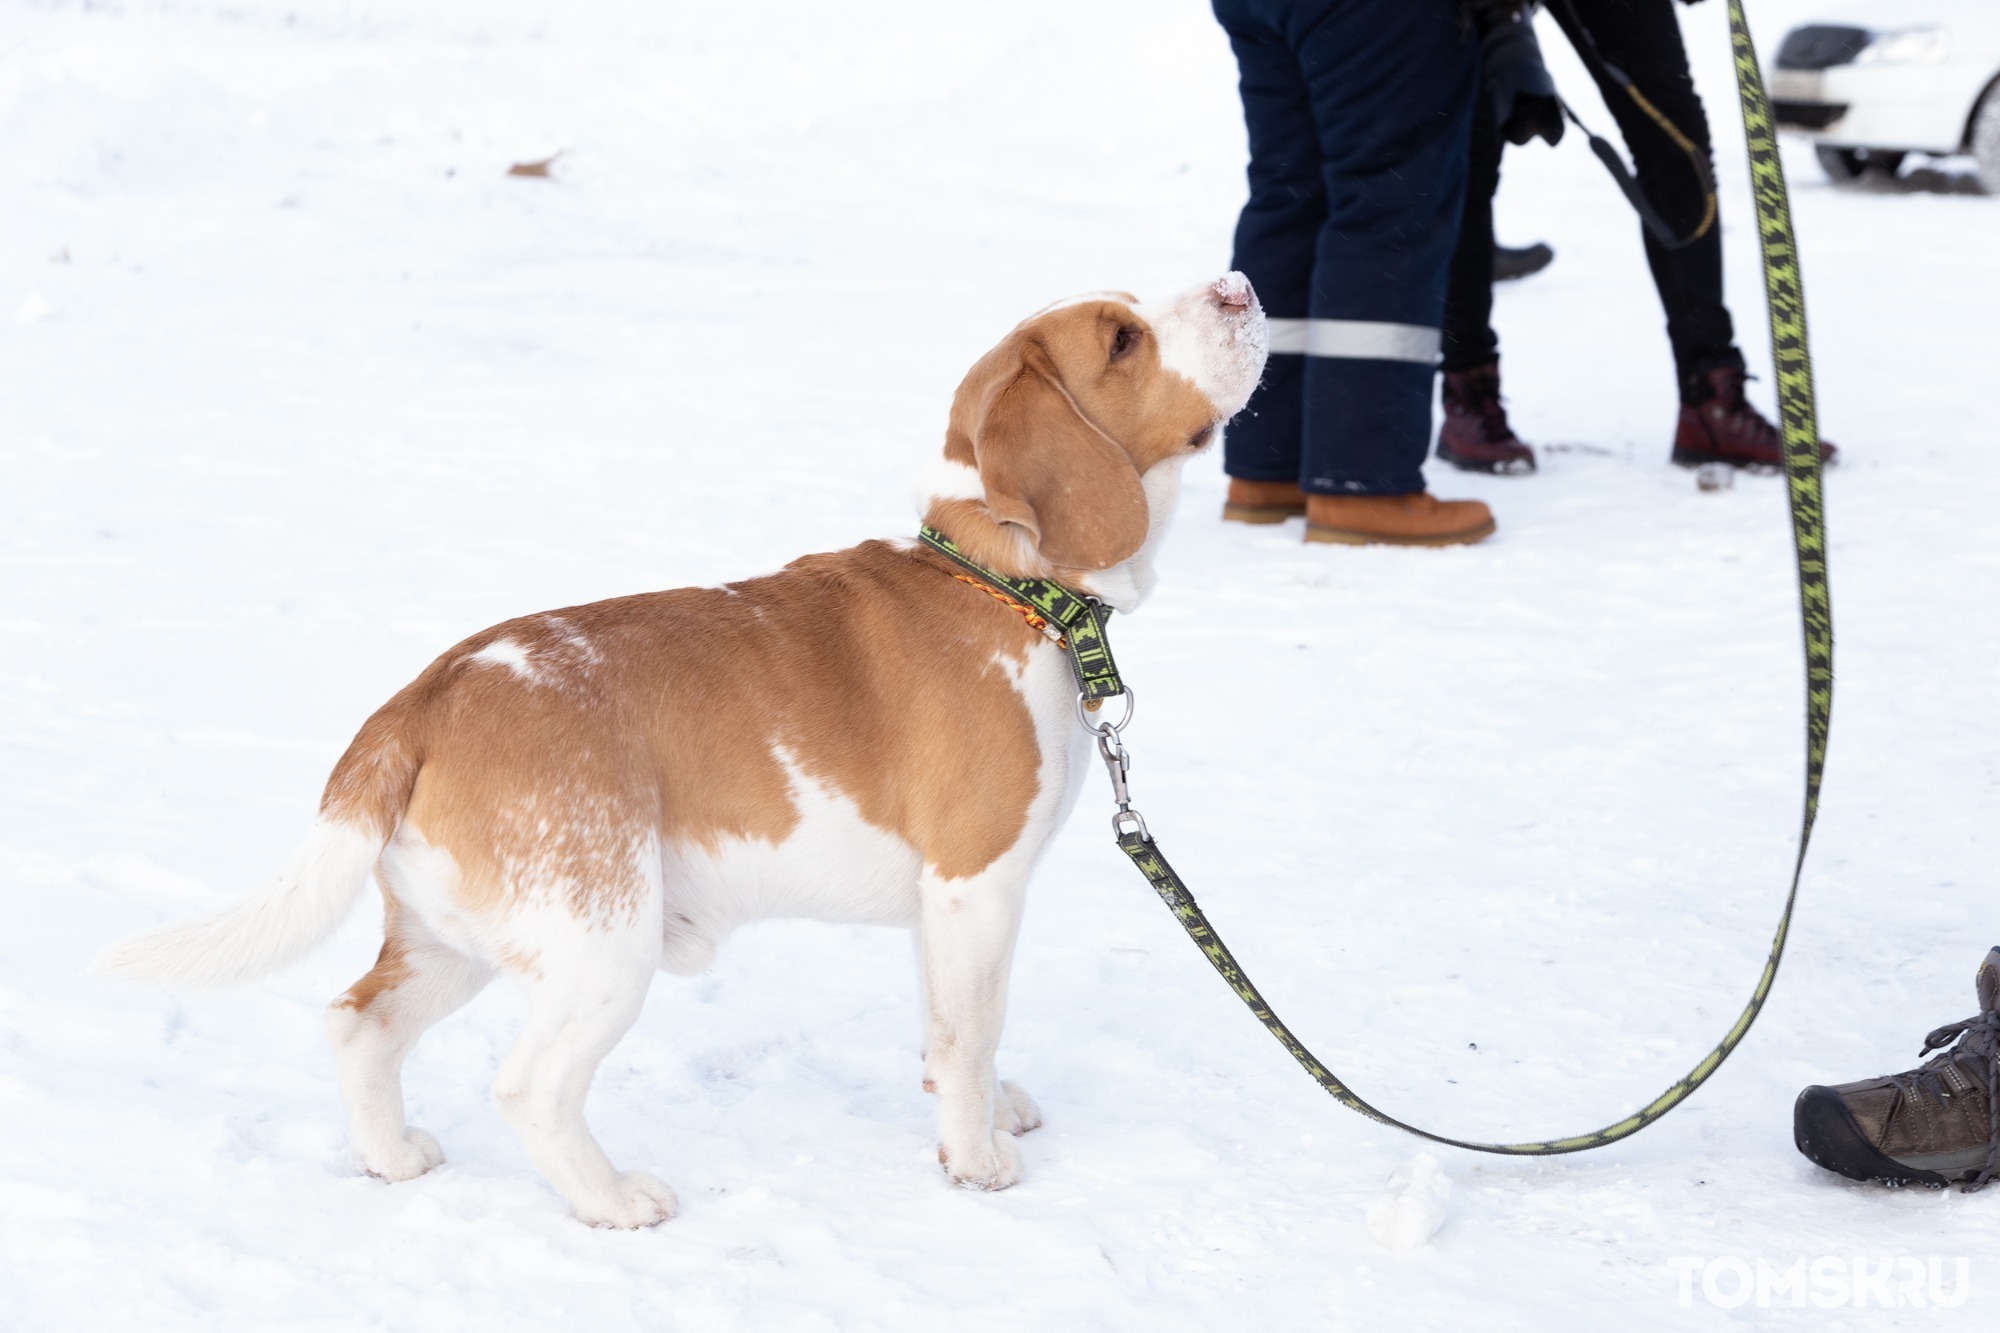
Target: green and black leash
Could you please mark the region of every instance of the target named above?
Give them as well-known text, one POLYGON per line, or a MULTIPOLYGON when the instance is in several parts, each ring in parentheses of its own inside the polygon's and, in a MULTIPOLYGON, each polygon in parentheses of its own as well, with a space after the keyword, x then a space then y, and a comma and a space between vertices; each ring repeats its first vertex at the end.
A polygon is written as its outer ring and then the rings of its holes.
POLYGON ((1805 797, 1796 859, 1789 891, 1768 957, 1750 999, 1724 1037, 1694 1068, 1638 1112, 1603 1128, 1563 1138, 1519 1143, 1489 1143, 1452 1138, 1419 1128, 1376 1109, 1321 1063, 1275 1014, 1212 927, 1191 893, 1165 858, 1130 799, 1125 780, 1130 764, 1120 734, 1131 718, 1129 689, 1118 678, 1103 631, 1106 609, 1047 580, 1012 580, 975 564, 941 534, 925 528, 920 540, 987 583, 1019 598, 1062 627, 1079 691, 1079 718, 1096 739, 1112 781, 1117 807, 1112 823, 1119 845, 1238 997, 1323 1089, 1351 1110, 1433 1142, 1490 1154, 1529 1156, 1568 1154, 1602 1147, 1637 1134, 1689 1098, 1743 1041, 1770 994, 1785 948, 1817 809, 1829 728, 1832 693, 1832 625, 1826 571, 1819 446, 1800 272, 1773 120, 1740 0, 1729 0, 1733 53, 1745 129, 1770 318, 1788 499, 1793 532, 1806 663, 1806 742, 1805 797), (1117 723, 1091 720, 1104 698, 1126 693, 1125 717, 1117 723))

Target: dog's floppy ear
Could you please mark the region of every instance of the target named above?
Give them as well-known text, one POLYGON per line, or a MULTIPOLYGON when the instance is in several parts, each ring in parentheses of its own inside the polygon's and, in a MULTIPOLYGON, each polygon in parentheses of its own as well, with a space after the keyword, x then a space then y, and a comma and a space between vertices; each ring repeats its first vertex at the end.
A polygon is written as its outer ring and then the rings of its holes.
POLYGON ((1079 570, 1102 570, 1133 556, 1145 541, 1149 525, 1148 503, 1137 470, 1125 450, 1083 416, 1044 354, 1031 343, 1024 349, 1018 374, 998 376, 989 388, 973 436, 973 450, 989 510, 997 520, 1026 528, 1042 556, 1052 565, 1079 570))

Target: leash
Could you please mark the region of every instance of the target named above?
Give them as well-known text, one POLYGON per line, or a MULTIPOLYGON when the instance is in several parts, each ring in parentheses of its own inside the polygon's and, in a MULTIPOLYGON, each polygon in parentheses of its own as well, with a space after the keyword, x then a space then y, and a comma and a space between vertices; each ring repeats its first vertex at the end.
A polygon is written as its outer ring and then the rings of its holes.
POLYGON ((1832 625, 1827 581, 1818 435, 1800 274, 1774 125, 1740 0, 1729 0, 1733 53, 1746 136, 1770 317, 1806 663, 1806 737, 1805 798, 1791 883, 1765 965, 1748 1002, 1722 1039, 1690 1071, 1640 1110, 1608 1126, 1563 1138, 1513 1143, 1472 1141, 1437 1134, 1391 1116, 1370 1104, 1314 1056, 1273 1011, 1223 942, 1154 839, 1129 790, 1130 755, 1122 736, 1132 717, 1133 694, 1120 679, 1103 634, 1108 608, 1046 580, 1010 580, 971 561, 942 534, 926 526, 919 539, 973 575, 969 581, 1060 627, 1079 688, 1078 719, 1095 738, 1113 788, 1115 840, 1230 988, 1311 1077, 1338 1102, 1371 1119, 1436 1143, 1484 1153, 1521 1156, 1559 1155, 1599 1148, 1637 1134, 1688 1099, 1741 1044, 1766 1003, 1783 957, 1818 805, 1830 719, 1832 688, 1832 625), (1104 699, 1123 693, 1127 703, 1121 720, 1093 719, 1104 699))
POLYGON ((1577 127, 1640 219, 1647 232, 1665 249, 1678 250, 1695 243, 1711 230, 1718 215, 1717 195, 1708 163, 1692 142, 1630 84, 1616 67, 1605 64, 1606 70, 1621 81, 1638 105, 1652 117, 1685 152, 1700 181, 1705 198, 1705 214, 1697 228, 1685 237, 1678 236, 1647 198, 1613 145, 1593 132, 1559 93, 1554 99, 1564 115, 1577 127))
POLYGON ((1621 88, 1645 116, 1649 118, 1687 158, 1704 195, 1705 211, 1701 222, 1685 237, 1677 236, 1647 198, 1614 146, 1594 133, 1559 94, 1554 97, 1562 113, 1574 124, 1640 218, 1643 226, 1668 251, 1684 248, 1705 236, 1714 226, 1718 216, 1717 192, 1708 158, 1676 124, 1643 95, 1629 76, 1603 56, 1571 0, 1557 0, 1582 42, 1574 44, 1580 56, 1609 81, 1621 88))

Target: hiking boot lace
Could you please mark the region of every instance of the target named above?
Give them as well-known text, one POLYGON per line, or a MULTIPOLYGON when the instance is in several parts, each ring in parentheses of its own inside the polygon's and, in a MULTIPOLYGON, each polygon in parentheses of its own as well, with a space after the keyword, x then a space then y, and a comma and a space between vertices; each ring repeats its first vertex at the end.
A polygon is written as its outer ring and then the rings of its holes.
POLYGON ((1745 372, 1728 383, 1727 391, 1716 387, 1709 401, 1720 406, 1728 416, 1753 422, 1757 435, 1764 441, 1781 447, 1781 433, 1776 425, 1763 416, 1749 401, 1745 392, 1747 383, 1759 377, 1745 372))
POLYGON ((1947 1063, 1960 1063, 1968 1058, 1983 1062, 1989 1117, 1988 1151, 1986 1161, 1977 1177, 1964 1188, 1967 1193, 1981 1189, 1994 1178, 2000 1166, 2000 1012, 1987 1009, 1974 1017, 1939 1027, 1928 1033, 1919 1056, 1929 1056, 1934 1050, 1944 1052, 1914 1071, 1891 1076, 1891 1084, 1909 1098, 1920 1092, 1941 1104, 1951 1096, 1943 1081, 1942 1070, 1947 1063))
POLYGON ((1514 438, 1497 387, 1485 382, 1478 382, 1469 385, 1453 386, 1450 391, 1451 406, 1469 415, 1476 415, 1480 420, 1482 439, 1498 444, 1512 442, 1514 438))

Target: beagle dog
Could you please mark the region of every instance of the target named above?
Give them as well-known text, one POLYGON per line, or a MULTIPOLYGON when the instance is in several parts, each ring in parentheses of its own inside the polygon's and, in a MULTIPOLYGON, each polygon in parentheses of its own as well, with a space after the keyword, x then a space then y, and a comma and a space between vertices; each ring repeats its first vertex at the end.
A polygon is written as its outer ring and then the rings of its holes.
MULTIPOLYGON (((385 939, 376 965, 331 1005, 329 1028, 352 1149, 367 1172, 394 1182, 419 1176, 444 1160, 434 1137, 405 1123, 400 1065, 422 1033, 506 971, 526 987, 529 1017, 497 1074, 494 1099, 539 1169, 584 1223, 631 1229, 672 1217, 676 1198, 654 1175, 615 1168, 587 1128, 583 1104, 597 1066, 636 1019, 654 971, 700 972, 732 929, 763 917, 802 917, 913 928, 920 962, 925 1089, 937 1094, 939 1160, 953 1183, 998 1190, 1022 1179, 1017 1137, 1041 1123, 1036 1103, 994 1071, 1012 953, 1032 867, 1075 803, 1092 758, 1064 651, 916 541, 874 540, 735 584, 640 594, 508 620, 455 645, 368 719, 333 771, 302 849, 269 885, 232 907, 113 944, 97 970, 181 987, 244 981, 295 960, 337 928, 373 875, 385 899, 385 939)), ((1247 401, 1266 360, 1266 320, 1246 279, 1233 273, 1155 305, 1115 292, 1076 297, 1032 315, 975 364, 955 393, 943 446, 918 497, 923 519, 983 566, 1006 575, 1051 579, 1128 612, 1146 596, 1183 467, 1247 401)))

